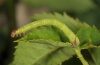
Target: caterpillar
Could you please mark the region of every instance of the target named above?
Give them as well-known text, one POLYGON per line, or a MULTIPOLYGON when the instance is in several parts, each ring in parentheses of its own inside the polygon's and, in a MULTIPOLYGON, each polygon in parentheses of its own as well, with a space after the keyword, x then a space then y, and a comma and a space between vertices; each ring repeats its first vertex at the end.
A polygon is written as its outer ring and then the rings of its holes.
POLYGON ((10 34, 12 35, 10 36, 14 37, 20 35, 21 33, 25 33, 27 31, 37 27, 47 25, 51 25, 58 28, 59 29, 63 31, 65 35, 69 38, 70 42, 73 43, 76 39, 76 43, 79 44, 80 43, 78 38, 66 25, 55 19, 41 19, 43 20, 39 20, 28 24, 22 27, 17 30, 16 30, 10 34))

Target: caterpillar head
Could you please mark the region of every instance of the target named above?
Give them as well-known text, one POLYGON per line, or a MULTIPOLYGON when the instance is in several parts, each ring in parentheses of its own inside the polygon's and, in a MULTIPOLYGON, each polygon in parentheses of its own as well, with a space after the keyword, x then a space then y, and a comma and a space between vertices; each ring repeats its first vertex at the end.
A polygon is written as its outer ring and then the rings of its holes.
POLYGON ((20 37, 25 35, 25 33, 21 33, 17 30, 13 30, 11 34, 11 37, 20 37))
POLYGON ((11 37, 15 37, 16 35, 16 31, 18 30, 13 30, 11 34, 11 37))

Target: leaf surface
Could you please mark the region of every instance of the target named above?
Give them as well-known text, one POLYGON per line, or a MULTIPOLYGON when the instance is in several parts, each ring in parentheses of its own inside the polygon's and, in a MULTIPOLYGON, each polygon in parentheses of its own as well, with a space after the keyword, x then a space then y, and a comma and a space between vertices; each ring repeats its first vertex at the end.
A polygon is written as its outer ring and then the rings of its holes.
POLYGON ((29 33, 25 35, 25 36, 18 40, 27 41, 35 39, 42 39, 49 40, 50 39, 56 41, 61 41, 59 34, 55 31, 53 29, 51 26, 44 26, 36 28, 35 28, 30 31, 29 32, 29 33))
POLYGON ((15 52, 15 55, 13 63, 10 65, 57 65, 65 61, 66 60, 70 59, 75 53, 72 48, 71 45, 68 44, 66 43, 59 42, 59 43, 54 41, 48 40, 49 41, 42 40, 38 40, 34 41, 36 40, 32 40, 28 42, 20 41, 19 42, 18 46, 15 48, 17 48, 15 52), (66 45, 62 46, 62 44, 66 44, 68 45, 64 46, 66 45), (54 44, 56 45, 51 45, 54 44))
POLYGON ((99 48, 95 48, 89 49, 91 55, 96 64, 97 65, 99 65, 100 63, 100 46, 99 48))
POLYGON ((80 46, 89 47, 94 46, 99 46, 100 44, 100 33, 95 27, 91 28, 88 28, 85 27, 81 28, 77 33, 78 38, 79 37, 81 44, 80 46), (84 45, 85 45, 86 46, 84 46, 84 45))

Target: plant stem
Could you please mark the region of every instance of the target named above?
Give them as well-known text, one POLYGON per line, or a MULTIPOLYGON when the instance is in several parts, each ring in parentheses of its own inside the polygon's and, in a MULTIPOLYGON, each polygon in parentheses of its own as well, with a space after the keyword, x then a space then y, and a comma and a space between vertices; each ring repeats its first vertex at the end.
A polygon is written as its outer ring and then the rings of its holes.
POLYGON ((81 53, 81 49, 80 51, 79 47, 73 49, 75 50, 75 51, 78 58, 79 58, 83 65, 89 65, 87 61, 86 61, 81 53))

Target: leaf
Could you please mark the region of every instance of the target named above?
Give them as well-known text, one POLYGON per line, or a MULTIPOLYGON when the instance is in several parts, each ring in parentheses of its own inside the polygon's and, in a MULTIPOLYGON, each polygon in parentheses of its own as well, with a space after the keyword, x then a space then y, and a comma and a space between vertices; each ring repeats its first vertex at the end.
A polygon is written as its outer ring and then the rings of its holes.
MULTIPOLYGON (((28 42, 21 41, 19 42, 17 47, 15 48, 17 48, 15 52, 15 55, 14 60, 11 65, 57 65, 61 63, 66 60, 70 59, 75 53, 71 46, 68 44, 68 46, 64 47, 66 46, 61 46, 57 45, 56 47, 56 45, 58 42, 53 41, 49 40, 48 41, 42 40, 38 40, 34 41, 36 40, 32 40, 28 42), (51 45, 54 44, 55 44, 55 45, 51 45)), ((61 42, 58 43, 60 44, 64 44, 61 42)), ((66 44, 68 43, 63 43, 66 44)))
POLYGON ((49 13, 44 13, 42 14, 35 14, 32 18, 36 20, 45 19, 56 19, 67 25, 71 30, 75 33, 81 28, 85 26, 86 27, 90 27, 88 24, 84 23, 83 24, 78 20, 74 20, 72 17, 68 16, 65 12, 64 15, 58 14, 60 13, 55 13, 54 15, 49 13))
POLYGON ((26 41, 25 40, 27 41, 35 39, 43 39, 47 40, 51 39, 57 41, 61 41, 60 38, 59 34, 55 31, 53 30, 51 26, 44 26, 40 27, 33 29, 30 31, 29 32, 29 33, 25 35, 25 36, 18 40, 26 41))
POLYGON ((100 46, 99 48, 95 48, 89 49, 91 55, 96 64, 97 65, 99 65, 100 63, 100 46))
POLYGON ((87 47, 91 47, 91 46, 99 46, 100 45, 100 34, 99 31, 94 26, 93 28, 86 28, 86 27, 81 28, 77 33, 78 38, 80 39, 81 45, 80 46, 82 46, 83 45, 85 47, 87 46, 87 47), (85 45, 85 46, 84 45, 85 45))

